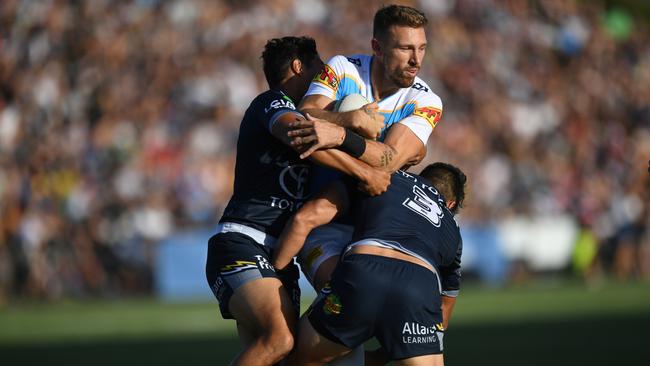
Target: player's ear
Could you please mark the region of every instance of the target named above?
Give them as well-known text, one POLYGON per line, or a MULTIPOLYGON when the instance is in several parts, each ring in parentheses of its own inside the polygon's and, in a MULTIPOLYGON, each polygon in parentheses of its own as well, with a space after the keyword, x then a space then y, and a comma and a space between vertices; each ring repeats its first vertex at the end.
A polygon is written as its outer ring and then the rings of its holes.
POLYGON ((447 200, 446 202, 446 206, 449 210, 453 212, 456 207, 457 202, 455 201, 457 200, 447 200))
POLYGON ((371 41, 371 45, 374 55, 379 57, 382 54, 381 43, 375 38, 374 37, 371 41))
POLYGON ((303 70, 303 66, 301 61, 298 59, 294 59, 291 63, 291 69, 293 73, 297 75, 301 74, 303 70))

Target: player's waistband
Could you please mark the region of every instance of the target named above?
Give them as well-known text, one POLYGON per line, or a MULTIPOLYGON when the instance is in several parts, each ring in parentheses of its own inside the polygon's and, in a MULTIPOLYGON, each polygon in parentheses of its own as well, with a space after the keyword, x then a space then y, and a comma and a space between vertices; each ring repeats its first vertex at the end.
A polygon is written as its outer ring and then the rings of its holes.
POLYGON ((425 267, 435 274, 438 284, 438 289, 442 294, 442 288, 441 284, 440 277, 435 266, 431 263, 421 256, 402 247, 399 243, 380 239, 372 238, 367 238, 355 242, 348 245, 344 251, 342 257, 346 256, 350 251, 353 248, 360 245, 366 245, 395 250, 413 257, 418 259, 430 266, 430 268, 425 267))
POLYGON ((240 233, 249 237, 259 244, 267 246, 274 247, 277 241, 276 238, 263 232, 259 230, 242 224, 230 222, 223 222, 218 224, 216 233, 227 233, 231 232, 240 233))

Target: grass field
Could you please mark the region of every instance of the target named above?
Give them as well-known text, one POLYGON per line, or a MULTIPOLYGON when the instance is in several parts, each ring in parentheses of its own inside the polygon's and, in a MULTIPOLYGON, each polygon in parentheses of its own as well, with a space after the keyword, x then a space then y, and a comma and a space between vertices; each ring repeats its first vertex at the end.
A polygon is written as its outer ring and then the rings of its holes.
MULTIPOLYGON (((650 365, 650 284, 609 284, 589 289, 576 285, 548 283, 501 290, 466 288, 459 299, 450 327, 445 337, 446 365, 645 365, 650 365)), ((233 323, 221 320, 215 303, 185 304, 168 304, 149 299, 109 302, 61 302, 50 304, 16 304, 0 309, 0 365, 226 365, 239 349, 233 323)))

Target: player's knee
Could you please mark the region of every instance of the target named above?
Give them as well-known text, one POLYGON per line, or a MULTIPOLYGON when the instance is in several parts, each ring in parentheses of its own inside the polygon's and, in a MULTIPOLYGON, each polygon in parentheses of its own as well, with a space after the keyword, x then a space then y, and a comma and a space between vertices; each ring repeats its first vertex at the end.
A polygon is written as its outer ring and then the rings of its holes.
POLYGON ((288 355, 294 346, 294 338, 292 333, 287 329, 282 330, 275 330, 264 335, 262 339, 266 350, 268 350, 276 361, 276 362, 282 359, 288 355))

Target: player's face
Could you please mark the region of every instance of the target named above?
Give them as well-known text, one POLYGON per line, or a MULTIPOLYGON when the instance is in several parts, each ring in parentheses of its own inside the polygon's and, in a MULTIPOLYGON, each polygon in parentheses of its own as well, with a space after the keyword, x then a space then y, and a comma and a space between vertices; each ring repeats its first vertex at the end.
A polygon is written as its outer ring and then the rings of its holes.
POLYGON ((313 61, 309 65, 305 65, 301 75, 300 74, 302 88, 301 89, 301 97, 306 93, 311 82, 316 74, 319 73, 323 66, 323 62, 318 54, 313 61))
POLYGON ((406 26, 391 26, 385 40, 380 43, 380 51, 378 55, 381 57, 386 76, 395 84, 401 88, 410 87, 414 82, 415 77, 419 71, 425 54, 427 42, 424 28, 414 28, 406 26))

